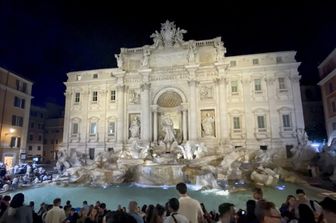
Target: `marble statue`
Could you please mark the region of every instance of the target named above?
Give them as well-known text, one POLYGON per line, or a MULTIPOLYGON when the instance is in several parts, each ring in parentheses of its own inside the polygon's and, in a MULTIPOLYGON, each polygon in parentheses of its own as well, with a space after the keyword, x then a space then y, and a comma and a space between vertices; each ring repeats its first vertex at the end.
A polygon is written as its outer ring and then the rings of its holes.
POLYGON ((224 155, 223 159, 220 164, 220 168, 225 171, 231 170, 232 164, 237 161, 243 161, 245 156, 245 153, 243 148, 239 148, 241 149, 234 150, 224 155))
POLYGON ((61 150, 59 150, 58 153, 58 159, 56 163, 56 167, 59 172, 61 172, 65 169, 70 168, 70 164, 67 160, 67 156, 65 151, 61 150))
POLYGON ((196 62, 196 45, 194 41, 189 41, 188 49, 188 53, 187 58, 189 64, 192 64, 196 62))
POLYGON ((254 170, 251 174, 251 180, 260 185, 270 186, 275 185, 277 184, 279 179, 279 175, 272 170, 268 168, 264 168, 263 166, 260 166, 254 170))
POLYGON ((169 115, 164 115, 162 118, 161 122, 163 130, 165 134, 163 141, 165 143, 166 147, 166 152, 170 152, 170 148, 172 143, 176 140, 175 137, 175 132, 173 126, 174 124, 172 120, 169 115))
POLYGON ((299 127, 296 131, 296 134, 299 145, 303 146, 307 145, 308 142, 308 138, 307 134, 304 129, 300 128, 299 127))
POLYGON ((129 92, 129 102, 133 104, 137 104, 140 103, 140 94, 138 93, 137 92, 135 89, 131 89, 129 92))
POLYGON ((223 42, 221 41, 217 41, 215 42, 216 54, 216 61, 219 62, 223 61, 224 57, 225 49, 223 45, 223 42))
POLYGON ((187 141, 184 146, 180 145, 177 146, 180 148, 180 149, 182 153, 184 159, 188 160, 192 160, 194 157, 193 147, 191 143, 188 141, 187 141))
POLYGON ((142 66, 146 68, 149 66, 149 62, 150 50, 148 49, 144 49, 143 57, 142 66))
POLYGON ((139 121, 137 116, 134 116, 129 129, 131 134, 130 133, 130 138, 139 138, 140 132, 140 128, 139 121))
POLYGON ((158 31, 154 31, 156 32, 154 33, 150 36, 153 40, 154 43, 153 44, 155 48, 158 47, 162 46, 163 44, 163 40, 161 35, 158 31))
POLYGON ((206 113, 206 115, 202 121, 202 127, 203 133, 205 137, 210 136, 214 136, 214 123, 215 121, 213 117, 208 113, 206 113))
POLYGON ((122 55, 121 54, 117 55, 119 54, 115 54, 115 57, 117 61, 117 64, 118 68, 122 68, 123 64, 122 55))
POLYGON ((175 34, 174 41, 176 46, 181 45, 182 45, 183 41, 184 42, 183 38, 183 34, 187 33, 187 31, 183 29, 181 29, 178 27, 175 34))
POLYGON ((197 144, 195 145, 196 147, 194 154, 196 159, 202 158, 203 157, 207 155, 208 153, 208 149, 205 145, 204 143, 199 143, 201 144, 197 144))

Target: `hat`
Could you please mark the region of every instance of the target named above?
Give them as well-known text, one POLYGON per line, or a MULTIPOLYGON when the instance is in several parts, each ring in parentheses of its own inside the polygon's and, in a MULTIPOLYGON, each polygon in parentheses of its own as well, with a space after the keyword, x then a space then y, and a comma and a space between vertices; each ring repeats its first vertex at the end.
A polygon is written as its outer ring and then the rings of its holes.
POLYGON ((323 201, 319 202, 320 206, 324 209, 322 210, 329 211, 336 213, 336 200, 333 199, 329 197, 325 197, 323 201))
POLYGON ((221 216, 222 215, 223 215, 230 211, 231 211, 231 207, 233 207, 235 206, 231 203, 221 203, 223 204, 219 205, 218 210, 221 216))

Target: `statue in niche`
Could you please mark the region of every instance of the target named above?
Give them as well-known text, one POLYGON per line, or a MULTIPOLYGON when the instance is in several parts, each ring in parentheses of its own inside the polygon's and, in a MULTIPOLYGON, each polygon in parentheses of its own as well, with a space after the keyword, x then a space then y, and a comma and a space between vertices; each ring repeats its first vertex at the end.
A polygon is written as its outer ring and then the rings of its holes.
POLYGON ((213 117, 208 113, 206 113, 206 115, 202 121, 202 127, 203 133, 205 137, 210 136, 214 136, 214 123, 215 121, 213 117))
POLYGON ((131 137, 129 138, 139 138, 140 128, 139 121, 137 116, 134 116, 131 122, 130 128, 129 128, 131 135, 130 133, 131 137))
POLYGON ((223 42, 221 41, 217 41, 215 42, 216 54, 216 60, 217 62, 221 62, 224 58, 225 49, 223 45, 223 42))
POLYGON ((194 41, 190 41, 189 43, 188 52, 188 57, 187 57, 189 64, 195 63, 196 59, 196 45, 194 41))
POLYGON ((161 122, 163 130, 165 134, 163 141, 165 143, 166 147, 166 153, 169 153, 170 151, 171 144, 175 141, 176 141, 175 136, 175 132, 173 126, 174 124, 172 120, 169 115, 164 115, 162 118, 161 122))
POLYGON ((122 68, 123 64, 123 62, 121 54, 117 55, 119 54, 115 54, 115 57, 117 61, 117 64, 118 68, 122 68))
POLYGON ((140 94, 134 89, 133 89, 129 91, 129 102, 134 104, 138 104, 140 101, 140 94))
POLYGON ((148 49, 144 49, 143 59, 142 66, 144 67, 148 67, 149 66, 149 62, 150 50, 148 49))

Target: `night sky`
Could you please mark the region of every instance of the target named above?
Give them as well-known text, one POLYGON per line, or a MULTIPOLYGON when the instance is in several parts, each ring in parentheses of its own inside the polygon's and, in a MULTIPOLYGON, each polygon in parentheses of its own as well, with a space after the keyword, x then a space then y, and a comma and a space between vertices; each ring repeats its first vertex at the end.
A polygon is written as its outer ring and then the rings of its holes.
POLYGON ((130 1, 123 1, 123 5, 110 5, 101 3, 97 0, 90 4, 77 1, 32 1, 0 0, 0 66, 26 77, 34 82, 33 91, 33 104, 40 105, 48 101, 63 104, 65 88, 63 84, 66 79, 66 73, 70 71, 116 67, 114 55, 122 47, 136 47, 153 43, 149 37, 155 30, 160 30, 160 24, 167 19, 175 22, 177 26, 187 30, 186 40, 192 39, 199 40, 221 36, 227 49, 227 56, 244 54, 291 50, 297 50, 297 60, 302 62, 299 71, 302 76, 301 84, 316 84, 318 79, 317 66, 336 46, 336 24, 335 7, 328 3, 315 3, 295 4, 293 0, 287 4, 283 1, 271 1, 273 5, 266 5, 253 0, 248 6, 244 1, 234 4, 229 1, 221 1, 221 7, 218 3, 207 1, 197 4, 181 5, 182 0, 178 2, 166 1, 155 1, 154 5, 155 9, 144 9, 142 1, 136 5, 130 1))

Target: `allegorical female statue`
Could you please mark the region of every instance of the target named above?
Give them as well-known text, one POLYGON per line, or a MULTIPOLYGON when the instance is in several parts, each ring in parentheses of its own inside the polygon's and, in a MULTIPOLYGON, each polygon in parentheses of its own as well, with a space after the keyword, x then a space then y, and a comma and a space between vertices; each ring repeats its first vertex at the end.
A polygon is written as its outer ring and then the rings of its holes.
POLYGON ((131 137, 132 138, 139 138, 140 129, 139 120, 138 122, 138 118, 136 115, 131 122, 130 128, 129 128, 131 135, 130 133, 131 137))

